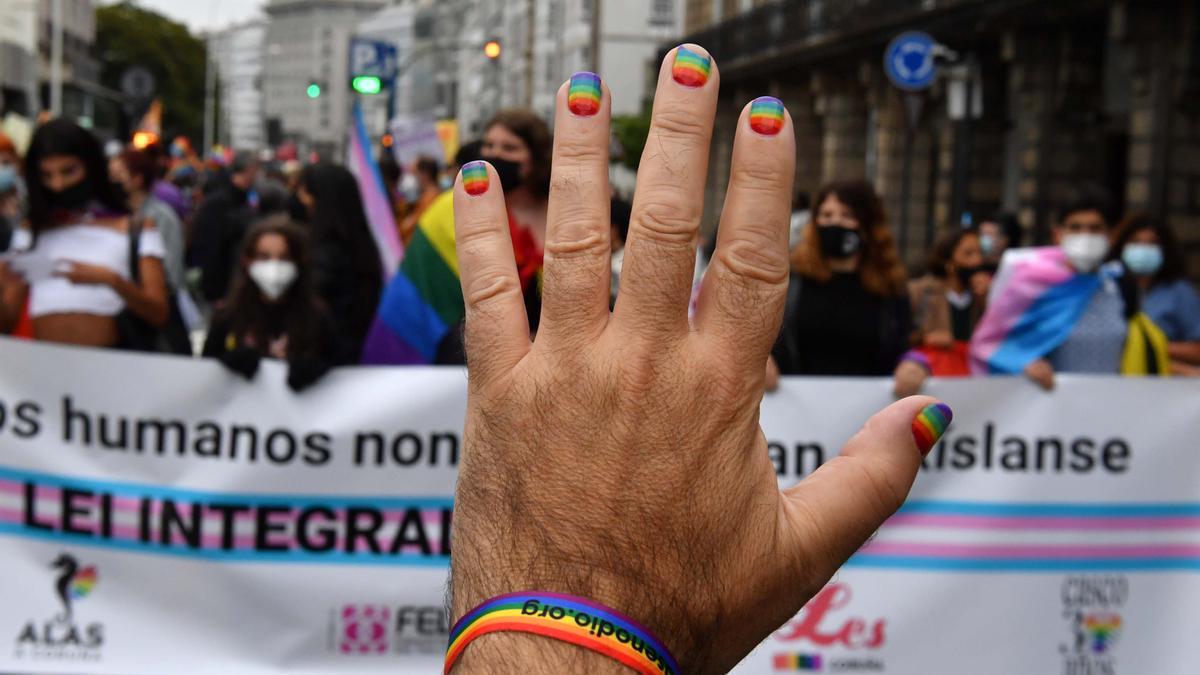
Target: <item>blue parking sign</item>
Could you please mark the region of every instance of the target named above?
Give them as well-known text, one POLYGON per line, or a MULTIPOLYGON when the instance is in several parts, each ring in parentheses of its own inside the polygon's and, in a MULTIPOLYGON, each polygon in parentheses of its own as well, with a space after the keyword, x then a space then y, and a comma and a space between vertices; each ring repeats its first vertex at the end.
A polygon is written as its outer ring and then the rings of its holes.
POLYGON ((908 91, 919 91, 930 87, 936 79, 938 69, 934 59, 935 40, 925 32, 911 31, 900 34, 889 43, 884 56, 884 68, 889 79, 896 87, 908 91))
POLYGON ((351 42, 349 52, 349 73, 351 78, 368 76, 377 77, 385 81, 391 80, 396 76, 397 62, 397 49, 389 43, 358 38, 354 38, 351 42))

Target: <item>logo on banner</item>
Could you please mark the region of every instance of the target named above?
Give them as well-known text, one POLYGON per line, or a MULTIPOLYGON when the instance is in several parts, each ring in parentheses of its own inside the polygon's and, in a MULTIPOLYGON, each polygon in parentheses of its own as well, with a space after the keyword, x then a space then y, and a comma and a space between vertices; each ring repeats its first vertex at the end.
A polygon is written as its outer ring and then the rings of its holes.
POLYGON ((1111 675, 1116 673, 1115 649, 1118 645, 1123 628, 1123 619, 1120 610, 1127 601, 1129 593, 1128 579, 1122 575, 1101 576, 1068 576, 1062 586, 1063 617, 1068 625, 1069 639, 1060 645, 1060 651, 1063 655, 1063 675, 1111 675))
POLYGON ((413 654, 434 655, 444 653, 448 640, 448 615, 442 606, 405 606, 391 607, 379 604, 346 604, 334 613, 334 649, 343 654, 413 654))
POLYGON ((886 618, 869 619, 847 611, 854 594, 849 585, 841 582, 830 584, 808 602, 797 616, 773 636, 774 644, 785 643, 827 650, 820 652, 775 652, 772 663, 775 671, 881 672, 885 670, 883 661, 874 653, 886 644, 886 618))
POLYGON ((63 551, 47 566, 55 573, 49 579, 48 590, 52 591, 57 607, 48 618, 26 620, 22 625, 15 639, 15 657, 36 660, 98 661, 104 638, 104 625, 97 622, 82 622, 77 620, 75 604, 91 595, 100 578, 95 565, 82 565, 74 555, 63 551))

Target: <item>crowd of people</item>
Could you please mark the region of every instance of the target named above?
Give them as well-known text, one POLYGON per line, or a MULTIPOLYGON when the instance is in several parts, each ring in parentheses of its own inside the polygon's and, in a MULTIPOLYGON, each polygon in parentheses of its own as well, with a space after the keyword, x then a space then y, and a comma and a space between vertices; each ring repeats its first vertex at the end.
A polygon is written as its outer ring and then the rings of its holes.
MULTIPOLYGON (((509 209, 509 227, 532 332, 538 328, 541 266, 545 239, 552 135, 544 120, 525 110, 497 113, 478 142, 464 144, 451 166, 426 156, 403 168, 385 154, 381 166, 399 238, 411 252, 398 270, 384 270, 355 176, 341 164, 262 161, 250 152, 235 152, 226 162, 203 160, 180 138, 168 148, 105 147, 90 132, 65 119, 51 120, 37 128, 23 159, 9 139, 0 139, 0 332, 37 340, 212 357, 242 376, 253 378, 263 357, 287 361, 289 385, 302 390, 335 366, 358 364, 461 364, 463 307, 453 243, 451 187, 459 165, 484 158, 495 168, 509 209), (427 342, 424 352, 395 346, 427 342), (427 303, 425 317, 405 304, 427 303)), ((1200 295, 1187 279, 1180 246, 1165 221, 1147 213, 1117 217, 1101 189, 1082 185, 1055 217, 1052 246, 1021 248, 1023 232, 1014 216, 1002 213, 977 224, 950 227, 932 249, 924 275, 911 279, 897 249, 881 199, 867 180, 843 180, 821 187, 810 204, 808 193, 797 194, 790 229, 792 271, 783 327, 767 367, 769 389, 781 375, 892 376, 898 397, 919 392, 927 377, 1021 373, 1050 390, 1056 373, 1200 375, 1200 295)), ((617 295, 631 205, 614 194, 610 207, 612 231, 612 301, 617 295)), ((697 291, 712 247, 700 245, 694 281, 697 291)))

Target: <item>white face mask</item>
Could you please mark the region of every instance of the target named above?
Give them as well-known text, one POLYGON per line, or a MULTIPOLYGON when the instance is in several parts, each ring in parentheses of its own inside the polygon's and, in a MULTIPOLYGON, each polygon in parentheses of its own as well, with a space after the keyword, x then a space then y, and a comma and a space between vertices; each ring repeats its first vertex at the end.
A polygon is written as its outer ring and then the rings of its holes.
POLYGON ((1084 234, 1064 234, 1061 241, 1061 248, 1072 266, 1079 272, 1088 273, 1095 271, 1104 259, 1109 249, 1109 242, 1108 237, 1102 234, 1084 234))
POLYGON ((419 199, 421 191, 420 184, 416 176, 411 173, 406 173, 401 178, 399 182, 399 190, 407 202, 415 202, 419 199))
POLYGON ((251 263, 248 269, 248 274, 265 296, 272 301, 279 299, 291 286, 297 275, 297 268, 293 262, 284 260, 262 260, 251 263))

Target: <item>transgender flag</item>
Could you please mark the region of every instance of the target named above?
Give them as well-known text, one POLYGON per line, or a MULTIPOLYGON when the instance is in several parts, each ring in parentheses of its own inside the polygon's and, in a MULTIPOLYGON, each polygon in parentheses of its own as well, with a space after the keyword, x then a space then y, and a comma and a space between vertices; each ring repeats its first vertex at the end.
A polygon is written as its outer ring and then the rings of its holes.
POLYGON ((403 256, 403 247, 399 238, 390 200, 377 164, 372 156, 360 105, 356 101, 353 106, 352 123, 349 135, 347 165, 357 180, 364 206, 365 214, 381 258, 385 280, 395 273, 403 256))

